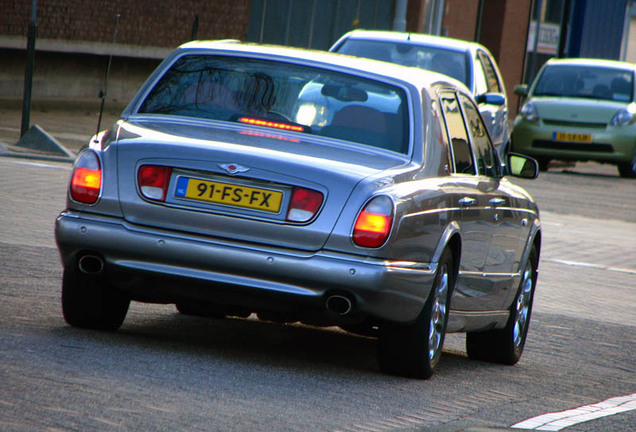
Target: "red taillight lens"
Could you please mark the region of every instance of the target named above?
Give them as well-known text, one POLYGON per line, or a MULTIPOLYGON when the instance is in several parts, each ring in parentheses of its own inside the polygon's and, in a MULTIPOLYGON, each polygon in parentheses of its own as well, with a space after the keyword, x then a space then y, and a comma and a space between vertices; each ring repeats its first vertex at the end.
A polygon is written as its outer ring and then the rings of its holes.
POLYGON ((100 163, 96 153, 91 150, 87 150, 79 154, 74 165, 70 187, 70 194, 72 199, 78 202, 86 204, 94 204, 98 199, 101 191, 102 183, 102 172, 100 163))
POLYGON ((163 166, 145 165, 140 167, 138 174, 138 182, 140 190, 143 196, 149 199, 159 201, 163 201, 165 200, 171 174, 171 168, 163 166))
POLYGON ((360 213, 355 224, 353 234, 353 240, 356 245, 364 247, 375 248, 382 246, 386 241, 389 235, 393 221, 393 204, 390 198, 382 196, 374 199, 368 203, 360 213))
POLYGON ((321 206, 323 199, 322 193, 313 190, 301 188, 294 188, 287 216, 287 221, 298 222, 306 222, 312 219, 321 206))

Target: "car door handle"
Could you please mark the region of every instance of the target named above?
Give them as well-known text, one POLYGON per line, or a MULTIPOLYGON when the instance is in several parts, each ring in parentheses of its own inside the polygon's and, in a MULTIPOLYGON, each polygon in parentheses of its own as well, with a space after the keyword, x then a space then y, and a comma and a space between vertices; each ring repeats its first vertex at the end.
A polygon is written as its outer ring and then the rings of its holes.
POLYGON ((463 207, 468 207, 472 206, 476 204, 476 200, 472 198, 468 197, 465 197, 459 200, 459 205, 463 207))
POLYGON ((501 198, 494 198, 489 201, 493 206, 499 206, 505 204, 505 199, 501 198))

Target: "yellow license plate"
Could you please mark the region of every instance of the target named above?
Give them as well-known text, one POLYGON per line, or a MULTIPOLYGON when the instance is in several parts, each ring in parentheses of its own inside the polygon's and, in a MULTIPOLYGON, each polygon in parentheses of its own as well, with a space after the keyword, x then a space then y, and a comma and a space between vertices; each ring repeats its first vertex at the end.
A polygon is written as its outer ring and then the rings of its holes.
POLYGON ((554 132, 553 137, 553 141, 566 142, 575 142, 588 143, 592 142, 592 135, 590 134, 575 133, 559 132, 554 132))
POLYGON ((277 213, 280 211, 283 196, 283 192, 246 186, 187 177, 179 177, 175 194, 176 197, 213 203, 277 213))

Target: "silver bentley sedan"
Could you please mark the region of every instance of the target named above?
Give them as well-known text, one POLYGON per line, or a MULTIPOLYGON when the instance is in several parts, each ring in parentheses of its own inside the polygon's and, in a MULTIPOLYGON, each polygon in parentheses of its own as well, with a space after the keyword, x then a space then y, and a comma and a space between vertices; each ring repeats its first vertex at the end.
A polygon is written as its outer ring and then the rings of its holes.
POLYGON ((446 332, 467 332, 467 354, 472 358, 507 364, 517 363, 526 342, 542 240, 538 209, 528 193, 508 180, 508 176, 535 178, 539 169, 533 159, 512 153, 500 162, 471 94, 462 83, 436 73, 337 54, 226 41, 189 43, 180 47, 157 68, 112 127, 96 136, 77 156, 69 185, 67 207, 57 218, 55 234, 63 265, 62 308, 68 325, 111 331, 121 327, 131 301, 175 304, 181 313, 221 318, 229 316, 340 327, 348 331, 378 337, 378 367, 386 373, 428 379, 439 362, 446 332))

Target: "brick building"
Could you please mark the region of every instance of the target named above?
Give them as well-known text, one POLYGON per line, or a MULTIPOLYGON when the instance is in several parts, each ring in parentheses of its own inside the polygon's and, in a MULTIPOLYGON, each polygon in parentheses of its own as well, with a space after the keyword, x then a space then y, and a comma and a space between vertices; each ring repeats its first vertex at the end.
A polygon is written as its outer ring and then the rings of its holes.
MULTIPOLYGON (((635 0, 178 0, 38 0, 37 5, 37 33, 35 65, 33 81, 33 98, 97 99, 103 89, 106 66, 111 55, 112 61, 107 97, 125 104, 160 61, 178 45, 192 39, 236 39, 326 49, 343 33, 355 27, 374 29, 392 29, 402 20, 407 31, 436 33, 467 40, 476 40, 488 47, 499 63, 511 102, 511 115, 516 107, 516 98, 512 93, 514 86, 530 76, 548 58, 554 56, 585 56, 617 58, 619 52, 630 52, 624 41, 630 38, 627 15, 635 0), (543 44, 536 52, 531 48, 532 22, 539 17, 540 33, 557 42, 543 44), (598 19, 599 10, 603 11, 603 20, 598 19), (401 9, 405 16, 396 16, 401 9)), ((0 94, 0 105, 12 99, 19 101, 22 97, 26 56, 27 35, 33 0, 0 0, 0 94)))
MULTIPOLYGON (((113 56, 108 92, 111 99, 128 100, 149 74, 167 54, 177 46, 193 38, 193 34, 202 39, 245 38, 249 20, 250 0, 191 0, 167 1, 145 0, 39 0, 37 4, 36 15, 37 31, 35 67, 33 82, 33 98, 97 98, 104 85, 104 78, 109 55, 113 56)), ((26 38, 32 11, 32 2, 27 0, 0 0, 0 74, 0 98, 21 98, 25 65, 26 38)))

